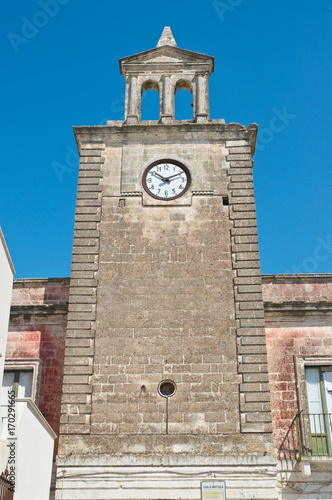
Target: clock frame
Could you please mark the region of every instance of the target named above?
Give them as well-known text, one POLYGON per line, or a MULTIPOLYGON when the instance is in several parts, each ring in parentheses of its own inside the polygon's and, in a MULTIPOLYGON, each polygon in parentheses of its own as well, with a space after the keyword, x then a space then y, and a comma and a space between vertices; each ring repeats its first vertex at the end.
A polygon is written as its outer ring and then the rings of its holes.
MULTIPOLYGON (((159 200, 166 201, 171 201, 176 199, 184 195, 188 190, 191 184, 191 177, 189 169, 179 161, 168 158, 169 159, 163 159, 157 160, 150 164, 145 170, 143 174, 142 180, 142 184, 145 191, 152 197, 159 200), (169 166, 174 166, 178 167, 182 170, 186 177, 186 184, 184 188, 180 192, 173 196, 159 196, 150 190, 148 184, 148 175, 153 168, 159 165, 163 165, 165 164, 169 164, 169 166)), ((172 171, 170 176, 167 179, 176 177, 172 171)), ((160 179, 162 180, 163 175, 160 179)))

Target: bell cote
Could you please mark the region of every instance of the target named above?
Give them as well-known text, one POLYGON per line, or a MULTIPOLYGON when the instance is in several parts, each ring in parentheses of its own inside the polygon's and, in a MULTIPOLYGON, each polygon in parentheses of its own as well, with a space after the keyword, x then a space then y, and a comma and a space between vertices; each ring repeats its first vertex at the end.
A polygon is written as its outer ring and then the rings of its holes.
POLYGON ((175 109, 174 98, 177 91, 181 89, 187 89, 193 96, 193 121, 199 123, 206 123, 209 119, 209 100, 208 81, 209 77, 214 70, 214 57, 178 48, 171 31, 170 27, 165 27, 156 47, 156 48, 127 57, 120 60, 120 71, 126 80, 125 119, 125 123, 134 125, 141 121, 141 97, 146 90, 155 89, 159 94, 159 123, 170 124, 175 121, 175 109))

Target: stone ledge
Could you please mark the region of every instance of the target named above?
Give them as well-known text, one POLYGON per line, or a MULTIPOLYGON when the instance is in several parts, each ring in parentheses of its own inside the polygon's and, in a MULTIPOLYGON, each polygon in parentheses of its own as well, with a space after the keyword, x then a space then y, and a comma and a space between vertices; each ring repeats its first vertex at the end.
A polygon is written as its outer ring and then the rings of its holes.
POLYGON ((61 278, 18 278, 13 280, 13 287, 16 288, 30 288, 28 287, 33 286, 35 287, 39 285, 41 286, 45 286, 47 284, 55 284, 69 285, 70 278, 68 277, 63 277, 61 278))
POLYGON ((279 312, 286 312, 290 311, 299 312, 308 311, 313 312, 332 311, 332 302, 326 301, 306 302, 308 301, 285 301, 281 302, 264 302, 264 311, 271 311, 276 310, 279 312))
POLYGON ((319 273, 315 274, 311 273, 309 274, 262 274, 262 283, 265 284, 282 283, 286 284, 297 283, 332 283, 332 273, 319 273))
POLYGON ((47 304, 27 305, 15 305, 11 306, 10 315, 22 315, 20 314, 29 315, 36 315, 36 314, 40 315, 61 314, 67 314, 68 308, 68 303, 64 304, 54 305, 47 304))

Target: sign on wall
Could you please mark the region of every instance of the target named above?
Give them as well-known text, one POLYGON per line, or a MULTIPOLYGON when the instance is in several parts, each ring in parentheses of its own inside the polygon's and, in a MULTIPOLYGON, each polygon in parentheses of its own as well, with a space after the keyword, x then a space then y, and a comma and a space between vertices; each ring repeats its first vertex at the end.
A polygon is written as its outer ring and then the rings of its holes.
POLYGON ((226 500, 226 486, 224 481, 205 481, 201 482, 201 500, 226 500))

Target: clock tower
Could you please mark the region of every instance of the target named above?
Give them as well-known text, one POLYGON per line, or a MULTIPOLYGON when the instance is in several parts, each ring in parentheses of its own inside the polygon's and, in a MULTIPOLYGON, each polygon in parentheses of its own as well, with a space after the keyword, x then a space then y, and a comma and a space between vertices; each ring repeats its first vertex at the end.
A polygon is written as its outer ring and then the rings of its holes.
POLYGON ((258 125, 226 124, 224 120, 209 120, 208 80, 214 69, 214 57, 178 48, 170 29, 166 26, 156 48, 120 60, 120 71, 126 82, 125 120, 107 122, 105 126, 75 127, 74 131, 80 155, 80 163, 73 249, 57 476, 56 499, 200 499, 239 498, 278 499, 276 488, 276 461, 273 450, 262 295, 252 171, 258 125), (158 121, 141 121, 141 96, 149 88, 159 92, 160 112, 158 121), (175 121, 174 96, 179 89, 187 89, 193 95, 193 120, 175 121))

